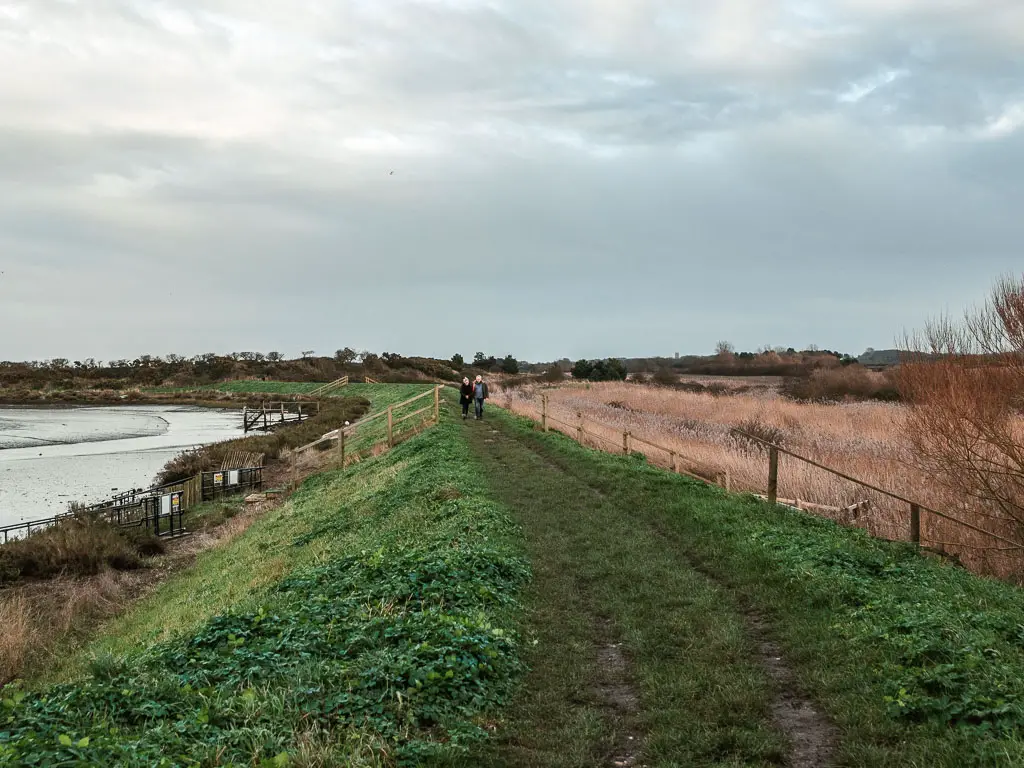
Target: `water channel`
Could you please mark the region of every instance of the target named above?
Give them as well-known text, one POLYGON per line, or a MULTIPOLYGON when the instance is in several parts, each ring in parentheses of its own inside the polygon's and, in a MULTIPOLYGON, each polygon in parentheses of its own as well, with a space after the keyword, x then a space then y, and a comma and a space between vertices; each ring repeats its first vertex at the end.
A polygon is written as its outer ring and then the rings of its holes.
POLYGON ((0 526, 40 518, 66 511, 69 501, 98 502, 124 489, 149 487, 164 464, 183 450, 242 435, 240 414, 235 411, 173 406, 130 406, 49 408, 0 406, 0 526))

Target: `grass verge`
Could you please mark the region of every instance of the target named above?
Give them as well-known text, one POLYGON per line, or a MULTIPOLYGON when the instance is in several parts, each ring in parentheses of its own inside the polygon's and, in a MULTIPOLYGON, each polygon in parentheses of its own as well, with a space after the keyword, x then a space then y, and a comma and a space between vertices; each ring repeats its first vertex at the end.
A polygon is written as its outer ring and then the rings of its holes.
POLYGON ((262 517, 228 546, 201 554, 194 569, 164 585, 129 614, 114 622, 93 649, 94 660, 83 678, 38 692, 5 688, 0 719, 0 763, 51 765, 75 762, 109 765, 386 765, 455 760, 486 734, 487 715, 507 698, 518 670, 518 645, 512 629, 518 591, 529 575, 514 524, 485 495, 481 479, 454 424, 443 424, 373 461, 308 479, 288 503, 262 517))

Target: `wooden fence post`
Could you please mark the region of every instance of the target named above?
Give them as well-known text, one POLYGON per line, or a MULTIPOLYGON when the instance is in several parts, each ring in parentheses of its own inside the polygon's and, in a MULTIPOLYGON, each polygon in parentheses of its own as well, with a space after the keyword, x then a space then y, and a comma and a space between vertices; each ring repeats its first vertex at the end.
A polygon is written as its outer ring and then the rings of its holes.
POLYGON ((673 473, 678 473, 678 466, 677 455, 675 451, 670 451, 671 465, 673 473))
POLYGON ((623 433, 623 454, 628 456, 629 452, 629 432, 624 430, 623 433))
POLYGON ((389 447, 393 447, 393 407, 389 406, 387 410, 387 439, 389 447))
POLYGON ((582 412, 578 410, 577 415, 578 419, 577 436, 578 441, 582 446, 584 437, 584 420, 582 412))
POLYGON ((441 385, 436 385, 434 392, 434 418, 435 422, 439 422, 440 394, 441 385))
POLYGON ((542 397, 542 428, 544 432, 548 432, 548 418, 547 409, 548 401, 548 397, 545 393, 542 397))
POLYGON ((910 504, 910 539, 912 543, 919 546, 920 544, 920 507, 916 504, 910 504))
POLYGON ((778 461, 779 457, 778 450, 775 446, 770 446, 769 451, 769 467, 768 490, 767 494, 769 504, 775 504, 777 500, 778 482, 778 461))
POLYGON ((727 493, 731 493, 731 479, 730 472, 726 469, 725 476, 725 489, 727 493))

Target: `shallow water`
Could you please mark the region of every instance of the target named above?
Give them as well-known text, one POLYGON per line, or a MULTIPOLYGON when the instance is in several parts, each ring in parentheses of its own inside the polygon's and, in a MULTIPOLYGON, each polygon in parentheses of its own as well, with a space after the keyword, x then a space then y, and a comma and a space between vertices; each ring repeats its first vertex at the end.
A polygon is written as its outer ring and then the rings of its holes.
POLYGON ((148 487, 164 464, 184 449, 241 436, 241 417, 238 412, 173 406, 118 406, 50 409, 0 407, 0 526, 40 518, 66 511, 69 501, 98 502, 122 490, 148 487))

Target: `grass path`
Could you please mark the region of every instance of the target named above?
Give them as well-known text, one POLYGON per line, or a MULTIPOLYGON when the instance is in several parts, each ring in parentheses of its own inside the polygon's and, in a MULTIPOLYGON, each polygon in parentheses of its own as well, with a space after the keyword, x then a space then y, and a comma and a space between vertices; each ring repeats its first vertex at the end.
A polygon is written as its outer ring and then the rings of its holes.
POLYGON ((507 418, 497 413, 492 420, 466 422, 468 438, 489 479, 492 493, 510 509, 524 530, 535 579, 528 592, 529 624, 535 635, 526 660, 531 668, 524 691, 505 730, 482 761, 492 765, 554 767, 609 765, 689 766, 693 765, 746 766, 778 764, 787 750, 784 739, 772 726, 772 686, 739 610, 728 594, 697 570, 648 521, 642 497, 627 506, 569 473, 545 452, 508 429, 507 418))
POLYGON ((529 677, 497 746, 478 763, 505 766, 616 765, 624 732, 641 740, 641 749, 617 764, 656 766, 787 764, 793 766, 1024 766, 1024 592, 920 554, 909 545, 880 541, 814 516, 725 492, 649 466, 641 456, 614 456, 584 448, 562 435, 540 433, 529 421, 493 409, 485 422, 467 422, 465 431, 494 493, 523 526, 536 578, 528 593, 527 629, 538 642, 528 648, 529 677), (609 636, 619 643, 637 705, 631 710, 606 706, 602 665, 609 636))

